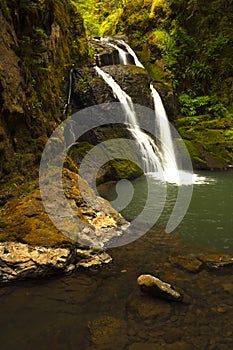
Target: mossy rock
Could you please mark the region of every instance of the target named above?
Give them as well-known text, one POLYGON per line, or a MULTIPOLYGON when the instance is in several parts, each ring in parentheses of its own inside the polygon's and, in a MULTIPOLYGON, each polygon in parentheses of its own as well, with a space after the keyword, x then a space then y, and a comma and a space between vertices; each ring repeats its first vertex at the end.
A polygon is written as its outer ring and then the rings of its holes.
POLYGON ((105 178, 106 181, 110 180, 129 179, 133 179, 138 177, 142 175, 143 173, 142 169, 136 164, 133 162, 123 159, 115 159, 115 160, 108 162, 110 163, 105 166, 106 171, 105 178))
POLYGON ((233 146, 232 117, 229 115, 220 119, 211 119, 209 115, 200 115, 202 116, 187 117, 183 117, 176 120, 175 122, 179 132, 186 144, 194 164, 195 168, 202 169, 224 169, 228 167, 228 165, 232 164, 233 160, 232 150, 233 146))
POLYGON ((89 235, 94 235, 94 228, 98 229, 98 234, 107 235, 106 227, 114 228, 125 223, 125 219, 113 209, 107 201, 95 195, 86 182, 75 173, 67 169, 63 169, 63 190, 61 190, 54 180, 57 176, 58 169, 54 168, 49 170, 49 178, 46 183, 48 187, 44 190, 49 201, 49 209, 51 213, 58 213, 53 224, 45 209, 40 193, 38 189, 26 196, 19 199, 12 200, 1 210, 0 241, 15 241, 29 244, 35 246, 55 247, 60 246, 69 246, 80 241, 79 235, 82 235, 84 228, 89 235), (67 206, 73 210, 73 215, 77 220, 73 221, 64 215, 64 206, 58 199, 61 195, 66 196, 67 206), (79 185, 82 188, 88 198, 88 203, 83 199, 79 185), (60 219, 59 229, 55 225, 60 219), (67 234, 63 234, 60 230, 60 227, 67 234))

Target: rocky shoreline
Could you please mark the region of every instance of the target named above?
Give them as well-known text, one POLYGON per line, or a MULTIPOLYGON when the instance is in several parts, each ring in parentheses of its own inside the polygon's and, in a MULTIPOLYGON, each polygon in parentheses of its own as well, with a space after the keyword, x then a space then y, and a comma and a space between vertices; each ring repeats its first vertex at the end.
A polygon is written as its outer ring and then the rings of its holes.
MULTIPOLYGON (((2 210, 1 214, 0 235, 0 282, 4 282, 21 279, 50 276, 50 275, 71 273, 80 267, 86 268, 96 266, 110 262, 111 258, 104 250, 114 237, 121 235, 127 223, 123 217, 105 200, 95 195, 84 180, 80 178, 76 173, 68 169, 63 169, 63 188, 67 201, 67 205, 72 208, 73 217, 77 219, 78 225, 67 219, 64 215, 65 210, 59 200, 59 189, 55 184, 52 188, 48 185, 47 193, 48 197, 53 190, 56 200, 50 202, 50 209, 58 213, 58 217, 66 223, 63 233, 54 225, 44 207, 39 189, 24 197, 10 201, 2 210), (88 204, 82 197, 78 185, 81 181, 85 187, 88 198, 88 204)), ((53 181, 54 169, 49 179, 53 181)))
POLYGON ((96 267, 111 262, 112 258, 103 250, 96 251, 82 247, 61 248, 35 247, 29 246, 31 245, 15 242, 4 242, 0 244, 0 283, 9 282, 17 280, 22 280, 30 278, 46 277, 54 275, 70 274, 81 267, 85 268, 96 267))

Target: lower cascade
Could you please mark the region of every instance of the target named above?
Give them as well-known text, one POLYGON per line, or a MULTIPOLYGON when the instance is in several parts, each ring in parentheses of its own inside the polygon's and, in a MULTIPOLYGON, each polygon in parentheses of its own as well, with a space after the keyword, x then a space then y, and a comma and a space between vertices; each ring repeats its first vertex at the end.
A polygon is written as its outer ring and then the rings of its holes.
POLYGON ((135 140, 137 140, 139 151, 142 157, 143 163, 143 171, 146 173, 150 172, 154 173, 157 172, 159 161, 159 150, 153 139, 142 131, 139 126, 131 97, 125 93, 112 77, 106 73, 100 68, 96 66, 95 68, 97 72, 105 81, 112 89, 114 94, 122 105, 122 107, 125 113, 126 123, 130 125, 128 128, 132 135, 135 140))
POLYGON ((171 131, 169 123, 166 112, 159 94, 152 84, 150 84, 150 87, 152 94, 154 102, 155 118, 156 126, 158 130, 159 134, 159 139, 161 155, 163 163, 164 175, 164 179, 168 182, 173 182, 179 184, 179 177, 177 161, 172 138, 171 131))

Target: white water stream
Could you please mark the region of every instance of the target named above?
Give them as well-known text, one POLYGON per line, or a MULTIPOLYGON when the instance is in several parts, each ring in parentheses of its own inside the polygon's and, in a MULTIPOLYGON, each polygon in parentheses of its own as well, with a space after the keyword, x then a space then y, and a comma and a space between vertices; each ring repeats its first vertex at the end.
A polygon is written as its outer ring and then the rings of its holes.
MULTIPOLYGON (((155 119, 155 123, 157 140, 156 144, 153 139, 144 132, 140 128, 134 108, 133 103, 130 96, 126 94, 111 76, 98 67, 95 68, 97 72, 112 89, 114 95, 122 105, 122 107, 125 111, 126 121, 129 125, 129 130, 137 142, 143 161, 143 170, 147 173, 151 173, 152 176, 164 181, 181 185, 188 185, 194 182, 193 173, 179 168, 169 121, 161 99, 158 93, 151 83, 150 85, 151 93, 154 101, 155 119)), ((123 40, 119 39, 115 39, 113 44, 110 42, 110 38, 107 38, 107 44, 118 50, 120 62, 124 64, 128 64, 127 53, 133 57, 136 66, 143 68, 144 67, 137 57, 135 53, 129 45, 123 40), (116 45, 117 42, 121 47, 125 47, 126 51, 116 45)))
POLYGON ((117 39, 116 41, 120 44, 125 47, 127 51, 134 59, 135 65, 139 67, 144 68, 144 67, 140 61, 139 60, 136 54, 133 50, 125 41, 117 39))
POLYGON ((112 89, 113 92, 116 98, 117 97, 123 108, 125 113, 126 121, 129 125, 128 129, 132 133, 133 137, 137 142, 143 161, 144 172, 146 173, 150 172, 154 173, 158 171, 158 168, 161 162, 159 160, 159 150, 154 141, 151 137, 144 133, 140 128, 138 124, 136 115, 131 97, 125 93, 112 77, 100 68, 96 66, 95 68, 97 72, 105 81, 112 89))
POLYGON ((108 43, 108 45, 114 48, 118 51, 120 64, 124 64, 125 65, 129 64, 127 57, 127 52, 126 52, 122 49, 116 45, 111 43, 108 43))

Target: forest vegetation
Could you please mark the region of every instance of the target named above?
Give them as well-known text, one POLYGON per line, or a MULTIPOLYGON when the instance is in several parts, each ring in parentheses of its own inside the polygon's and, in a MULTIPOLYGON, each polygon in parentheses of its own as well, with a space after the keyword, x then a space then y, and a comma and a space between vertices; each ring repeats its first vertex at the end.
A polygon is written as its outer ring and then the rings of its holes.
MULTIPOLYGON (((185 140, 193 159, 200 162, 206 152, 210 153, 214 160, 215 154, 222 165, 232 162, 233 132, 232 126, 233 112, 233 65, 232 61, 233 49, 233 0, 212 0, 207 2, 200 0, 124 0, 119 2, 113 1, 106 2, 96 1, 85 2, 81 0, 76 0, 84 17, 85 26, 89 35, 96 36, 102 36, 127 35, 130 43, 155 81, 170 82, 177 100, 178 109, 175 123, 181 135, 185 140)), ((213 160, 213 168, 218 164, 213 160)))
POLYGON ((38 175, 38 164, 47 138, 64 117, 62 113, 66 100, 66 90, 70 68, 75 66, 82 68, 93 65, 93 52, 88 43, 88 37, 98 36, 121 35, 127 36, 130 44, 137 54, 154 82, 160 82, 172 88, 176 103, 175 115, 171 118, 189 149, 194 165, 204 169, 213 167, 222 169, 233 163, 233 87, 233 69, 232 65, 233 47, 232 43, 233 39, 232 23, 233 15, 233 0, 213 0, 206 2, 202 0, 114 0, 106 1, 92 0, 88 1, 80 0, 0 0, 1 30, 0 48, 1 56, 0 75, 1 79, 0 88, 0 175, 15 193, 21 184, 26 183, 38 175))

